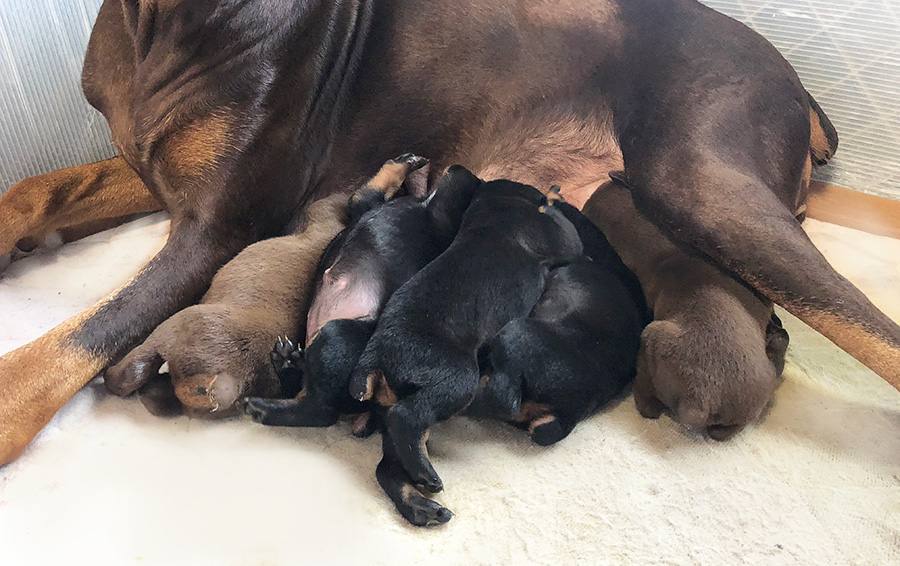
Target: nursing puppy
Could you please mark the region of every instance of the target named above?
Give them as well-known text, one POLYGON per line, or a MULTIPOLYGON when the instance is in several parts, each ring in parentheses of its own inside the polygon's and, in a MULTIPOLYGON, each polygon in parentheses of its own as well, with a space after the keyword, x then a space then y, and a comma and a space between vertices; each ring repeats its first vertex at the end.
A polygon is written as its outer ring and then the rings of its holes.
POLYGON ((703 259, 686 253, 652 224, 636 214, 630 193, 621 180, 604 183, 584 206, 584 214, 598 225, 617 249, 622 251, 622 259, 639 277, 654 319, 642 333, 634 392, 636 405, 642 416, 657 419, 664 410, 670 411, 677 420, 691 428, 705 431, 712 439, 721 440, 731 437, 748 424, 758 419, 773 396, 783 367, 788 338, 773 311, 772 304, 703 259))
MULTIPOLYGON (((269 361, 273 343, 280 334, 294 339, 303 333, 303 324, 323 251, 347 224, 348 193, 343 192, 315 202, 309 207, 305 226, 295 234, 265 240, 250 246, 218 272, 200 303, 181 311, 158 327, 147 340, 105 373, 106 388, 119 395, 127 395, 137 390, 144 405, 154 414, 165 415, 184 413, 197 417, 216 418, 235 414, 235 402, 248 394, 271 397, 296 395, 299 387, 296 379, 279 379, 269 361), (162 363, 168 363, 169 374, 159 375, 162 363)), ((365 182, 355 195, 392 195, 397 192, 411 170, 424 164, 409 155, 385 163, 374 176, 365 182)), ((363 205, 354 201, 354 210, 360 211, 363 205)))
POLYGON ((470 406, 465 410, 467 414, 514 422, 528 429, 534 442, 540 445, 548 445, 564 439, 577 424, 618 395, 634 377, 641 332, 649 320, 645 302, 637 278, 623 264, 602 233, 573 207, 560 202, 557 207, 575 225, 584 247, 584 257, 552 271, 544 291, 529 317, 516 319, 506 325, 480 352, 485 383, 470 406))
POLYGON ((375 399, 384 419, 384 457, 377 470, 378 481, 406 519, 417 525, 445 522, 451 517, 450 512, 422 495, 413 485, 420 485, 433 494, 443 489, 442 483, 428 459, 424 444, 429 427, 462 411, 474 399, 480 376, 476 352, 510 320, 528 315, 540 298, 553 266, 570 262, 580 255, 583 247, 573 226, 536 188, 504 180, 483 183, 460 166, 450 170, 458 180, 459 193, 472 195, 471 203, 462 220, 459 232, 448 249, 396 291, 387 304, 349 385, 351 395, 360 400, 375 399))
MULTIPOLYGON (((385 304, 396 289, 442 252, 451 242, 470 198, 465 183, 456 183, 457 173, 451 171, 436 182, 433 195, 426 202, 414 196, 400 197, 385 203, 396 192, 406 176, 427 162, 422 158, 407 154, 391 161, 404 167, 395 170, 392 184, 368 183, 350 197, 351 224, 329 245, 320 263, 313 300, 307 319, 305 353, 293 348, 289 341, 279 340, 272 354, 273 363, 283 382, 294 381, 302 374, 303 389, 294 400, 251 398, 246 401, 243 409, 256 421, 266 425, 322 427, 334 424, 342 414, 368 413, 368 405, 350 397, 348 391, 349 378, 375 327, 375 323, 385 304)), ((375 424, 367 419, 359 419, 354 426, 354 434, 371 433, 375 424)))

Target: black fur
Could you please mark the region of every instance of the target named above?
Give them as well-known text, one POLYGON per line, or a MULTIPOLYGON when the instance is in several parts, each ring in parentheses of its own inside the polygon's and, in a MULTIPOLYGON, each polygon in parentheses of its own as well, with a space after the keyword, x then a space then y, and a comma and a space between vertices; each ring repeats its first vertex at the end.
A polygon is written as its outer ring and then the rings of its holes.
MULTIPOLYGON (((350 383, 350 395, 358 399, 394 397, 396 401, 384 410, 385 435, 397 452, 385 455, 386 460, 395 456, 413 483, 433 492, 441 491, 443 485, 426 456, 423 443, 429 427, 462 411, 474 398, 480 375, 476 352, 509 321, 528 315, 541 296, 553 266, 570 262, 582 253, 582 245, 573 226, 537 189, 507 180, 473 184, 474 195, 451 247, 396 291, 388 302, 350 383)), ((382 484, 402 513, 403 505, 382 481, 382 484)))
POLYGON ((334 277, 347 276, 351 285, 367 285, 378 290, 375 310, 361 319, 338 319, 327 322, 310 343, 305 353, 291 356, 293 361, 283 354, 277 343, 273 355, 273 363, 285 389, 302 374, 303 392, 293 400, 274 400, 251 398, 244 402, 242 409, 259 423, 276 426, 323 427, 333 425, 341 414, 365 413, 369 407, 347 395, 350 376, 374 328, 382 308, 394 291, 446 248, 454 236, 471 196, 471 187, 481 182, 465 170, 452 169, 436 183, 433 195, 427 203, 411 197, 400 197, 385 203, 383 194, 363 188, 351 198, 351 224, 335 238, 326 250, 317 272, 317 293, 327 269, 334 277))

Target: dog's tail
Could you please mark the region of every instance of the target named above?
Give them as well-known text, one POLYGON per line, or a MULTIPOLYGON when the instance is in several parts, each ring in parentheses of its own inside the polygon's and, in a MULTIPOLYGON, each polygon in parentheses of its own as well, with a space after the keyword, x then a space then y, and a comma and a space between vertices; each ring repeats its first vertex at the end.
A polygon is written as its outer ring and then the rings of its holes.
POLYGON ((837 132, 827 116, 813 97, 807 92, 810 111, 810 154, 816 165, 825 165, 834 155, 837 150, 839 141, 837 132))

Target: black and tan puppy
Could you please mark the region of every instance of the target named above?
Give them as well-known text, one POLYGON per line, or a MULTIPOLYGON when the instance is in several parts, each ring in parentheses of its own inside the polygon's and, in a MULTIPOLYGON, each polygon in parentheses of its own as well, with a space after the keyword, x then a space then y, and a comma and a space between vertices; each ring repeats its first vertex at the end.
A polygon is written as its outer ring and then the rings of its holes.
POLYGON ((560 202, 557 207, 575 225, 584 246, 584 257, 552 271, 543 294, 529 317, 512 320, 480 352, 484 384, 473 402, 466 410, 467 414, 514 422, 528 429, 534 442, 541 445, 549 445, 565 438, 578 423, 614 398, 634 377, 641 332, 649 318, 638 280, 624 265, 601 232, 575 208, 560 202))
POLYGON ((480 378, 477 351, 509 321, 529 314, 542 294, 552 268, 580 256, 583 247, 573 226, 536 188, 509 181, 482 182, 460 166, 450 169, 460 194, 471 193, 472 200, 455 239, 448 249, 400 288, 388 302, 350 383, 350 395, 361 400, 374 399, 383 410, 385 455, 377 471, 379 482, 404 516, 415 525, 447 521, 450 513, 417 492, 414 483, 435 494, 444 487, 426 455, 424 443, 430 426, 462 411, 474 398, 480 378))
MULTIPOLYGON (((375 327, 375 322, 394 291, 445 250, 452 240, 470 198, 465 182, 458 182, 459 171, 451 171, 436 182, 433 194, 426 202, 412 195, 384 201, 397 191, 389 188, 404 181, 406 175, 427 162, 422 158, 407 154, 391 161, 405 167, 395 171, 394 182, 386 183, 380 174, 350 197, 351 224, 329 246, 322 259, 306 327, 307 350, 302 354, 280 339, 273 353, 273 362, 283 382, 293 380, 302 372, 303 388, 295 400, 251 398, 244 405, 244 410, 256 421, 266 425, 323 427, 333 425, 341 415, 367 412, 367 405, 347 395, 350 377, 375 327)), ((363 419, 353 431, 358 434, 372 431, 373 424, 363 419)))
POLYGON ((657 418, 665 410, 671 411, 674 418, 688 427, 704 431, 712 438, 724 441, 758 418, 772 398, 778 383, 788 339, 773 311, 772 304, 718 268, 701 258, 687 253, 636 212, 629 190, 619 182, 608 182, 595 192, 584 208, 585 215, 596 223, 619 250, 626 249, 621 258, 639 277, 655 320, 643 331, 634 394, 637 407, 644 417, 657 418), (627 248, 618 246, 627 241, 627 248))

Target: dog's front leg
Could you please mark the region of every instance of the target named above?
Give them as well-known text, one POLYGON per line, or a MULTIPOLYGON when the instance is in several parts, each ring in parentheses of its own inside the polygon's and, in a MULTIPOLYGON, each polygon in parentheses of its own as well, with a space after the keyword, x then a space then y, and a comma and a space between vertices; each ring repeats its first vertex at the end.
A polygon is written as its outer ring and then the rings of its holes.
POLYGON ((22 180, 0 196, 0 262, 4 263, 19 253, 27 253, 48 241, 55 240, 59 243, 76 239, 112 226, 119 219, 138 213, 160 210, 162 206, 152 195, 132 168, 119 156, 99 162, 62 169, 22 180))
POLYGON ((0 449, 0 465, 17 458, 31 440, 49 421, 64 403, 93 377, 144 337, 170 315, 198 299, 219 267, 248 243, 249 236, 239 230, 224 230, 218 226, 196 220, 173 222, 172 232, 164 248, 129 282, 92 308, 66 321, 36 340, 0 357, 0 449))

